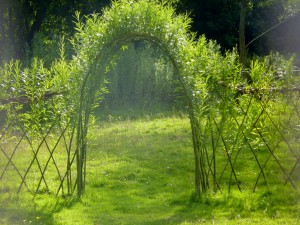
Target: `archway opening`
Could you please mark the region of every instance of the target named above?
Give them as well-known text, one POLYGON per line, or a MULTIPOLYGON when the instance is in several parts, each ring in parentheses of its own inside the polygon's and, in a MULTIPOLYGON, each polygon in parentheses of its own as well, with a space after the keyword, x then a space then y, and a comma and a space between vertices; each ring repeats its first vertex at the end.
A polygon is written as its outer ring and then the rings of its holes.
POLYGON ((112 120, 133 119, 145 116, 149 117, 176 114, 187 114, 186 102, 182 88, 176 76, 175 70, 173 65, 159 47, 146 41, 138 40, 133 40, 123 45, 120 50, 115 56, 114 64, 107 68, 106 75, 106 84, 107 92, 99 102, 99 106, 95 110, 96 117, 106 120, 112 120))
POLYGON ((190 127, 185 98, 182 88, 172 64, 159 47, 146 41, 134 40, 123 44, 113 57, 115 59, 112 65, 106 70, 106 86, 109 92, 103 95, 103 99, 95 110, 96 125, 89 128, 90 138, 86 165, 88 173, 86 180, 87 192, 99 193, 106 192, 110 193, 105 200, 110 204, 118 199, 124 199, 117 204, 127 210, 128 203, 133 208, 143 206, 142 199, 148 198, 148 204, 164 205, 162 196, 177 196, 178 200, 190 197, 194 174, 193 169, 194 165, 190 163, 193 159, 193 152, 190 127), (97 173, 93 171, 97 168, 97 173))

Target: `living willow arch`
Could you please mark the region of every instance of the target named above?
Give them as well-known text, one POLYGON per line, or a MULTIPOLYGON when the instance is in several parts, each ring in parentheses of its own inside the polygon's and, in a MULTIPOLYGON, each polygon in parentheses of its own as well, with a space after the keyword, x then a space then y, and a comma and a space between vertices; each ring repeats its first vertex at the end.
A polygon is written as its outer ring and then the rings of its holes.
POLYGON ((184 91, 185 97, 187 102, 192 132, 193 143, 195 158, 195 193, 199 196, 201 192, 208 190, 208 171, 205 152, 202 151, 201 145, 200 134, 201 130, 198 119, 203 110, 204 102, 202 102, 206 94, 205 85, 201 77, 201 64, 199 60, 206 41, 203 37, 200 41, 196 40, 194 34, 189 31, 191 21, 187 16, 183 15, 176 16, 173 8, 155 1, 141 0, 136 2, 125 0, 123 1, 116 1, 112 3, 111 7, 104 10, 101 16, 95 14, 91 16, 86 17, 86 22, 82 23, 78 14, 77 31, 73 43, 76 48, 76 56, 72 62, 76 68, 75 76, 79 78, 77 84, 79 104, 77 127, 77 185, 78 195, 80 196, 84 190, 87 146, 87 137, 89 118, 98 95, 102 95, 99 91, 104 84, 106 72, 112 61, 115 54, 125 45, 129 42, 135 40, 142 40, 147 41, 160 48, 173 65, 178 79, 184 91))

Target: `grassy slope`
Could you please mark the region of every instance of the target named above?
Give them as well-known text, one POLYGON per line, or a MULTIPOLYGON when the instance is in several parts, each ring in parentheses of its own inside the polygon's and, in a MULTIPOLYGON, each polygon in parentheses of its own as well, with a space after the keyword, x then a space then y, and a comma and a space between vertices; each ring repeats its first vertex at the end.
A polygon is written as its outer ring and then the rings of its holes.
POLYGON ((226 193, 210 194, 197 202, 193 198, 194 177, 193 172, 193 150, 190 135, 189 122, 187 118, 171 117, 152 119, 146 117, 142 120, 109 122, 103 122, 91 130, 87 166, 87 182, 86 193, 80 201, 74 200, 57 200, 49 195, 38 195, 35 200, 31 202, 32 196, 25 193, 21 197, 2 190, 0 210, 0 224, 142 224, 294 224, 299 224, 300 214, 299 192, 286 188, 273 187, 270 191, 262 189, 255 194, 250 191, 244 191, 240 193, 234 190, 230 195, 226 193))

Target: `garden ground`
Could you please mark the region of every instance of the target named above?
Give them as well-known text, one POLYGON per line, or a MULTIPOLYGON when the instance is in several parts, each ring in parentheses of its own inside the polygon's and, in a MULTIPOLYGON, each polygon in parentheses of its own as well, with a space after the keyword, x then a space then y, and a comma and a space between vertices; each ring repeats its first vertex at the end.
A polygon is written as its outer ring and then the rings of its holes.
POLYGON ((237 191, 233 188, 229 195, 227 190, 215 193, 207 193, 204 198, 194 199, 194 174, 193 151, 190 134, 190 126, 188 118, 184 115, 163 115, 149 116, 133 119, 115 115, 107 117, 105 122, 97 122, 90 132, 89 139, 86 191, 81 200, 74 198, 70 199, 56 198, 51 194, 38 194, 33 200, 33 195, 25 191, 18 195, 2 188, 0 198, 0 224, 112 224, 137 224, 142 225, 159 224, 300 224, 300 205, 299 190, 292 189, 288 186, 275 185, 268 189, 262 186, 254 193, 250 190, 237 191))

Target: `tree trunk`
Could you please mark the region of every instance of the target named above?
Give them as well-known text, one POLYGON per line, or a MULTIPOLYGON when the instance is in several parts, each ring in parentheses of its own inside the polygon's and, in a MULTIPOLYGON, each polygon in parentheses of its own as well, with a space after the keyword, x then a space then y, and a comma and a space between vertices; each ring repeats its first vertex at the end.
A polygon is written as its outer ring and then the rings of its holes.
MULTIPOLYGON (((46 16, 47 10, 48 8, 47 2, 43 2, 39 4, 36 10, 36 14, 32 25, 30 28, 27 38, 27 42, 30 46, 32 43, 32 41, 35 33, 39 31, 46 16)), ((48 3, 49 4, 52 2, 50 1, 48 3)))
POLYGON ((5 20, 4 15, 5 9, 1 7, 0 8, 0 39, 2 42, 5 38, 5 24, 4 26, 5 20))
POLYGON ((244 67, 245 65, 246 67, 246 51, 245 36, 246 18, 247 6, 248 0, 241 0, 240 7, 240 14, 239 31, 239 45, 240 61, 244 67))

